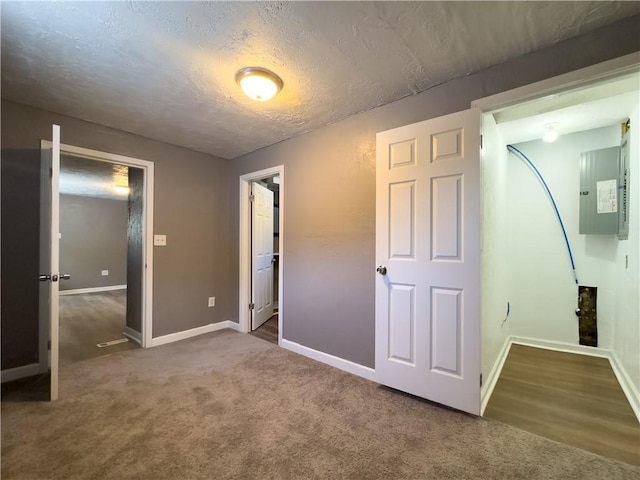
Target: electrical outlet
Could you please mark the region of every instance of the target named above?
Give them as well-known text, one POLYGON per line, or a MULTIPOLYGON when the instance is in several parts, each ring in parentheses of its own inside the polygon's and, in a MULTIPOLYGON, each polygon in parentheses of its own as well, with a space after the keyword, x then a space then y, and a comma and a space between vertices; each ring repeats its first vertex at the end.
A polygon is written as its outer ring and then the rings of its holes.
POLYGON ((166 235, 154 235, 154 246, 166 246, 167 244, 167 242, 166 235))
POLYGON ((215 297, 209 297, 208 302, 208 307, 214 307, 215 305, 215 297))
POLYGON ((102 270, 101 272, 101 276, 108 276, 109 274, 109 270, 102 270))

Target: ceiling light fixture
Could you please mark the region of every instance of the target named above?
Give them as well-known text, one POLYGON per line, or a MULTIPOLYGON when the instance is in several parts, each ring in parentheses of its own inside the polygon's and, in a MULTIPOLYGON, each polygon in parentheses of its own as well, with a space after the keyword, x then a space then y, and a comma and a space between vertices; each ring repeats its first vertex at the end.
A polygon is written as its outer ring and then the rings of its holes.
POLYGON ((251 98, 258 101, 266 101, 270 99, 282 89, 283 83, 281 79, 274 73, 264 68, 258 67, 244 67, 237 72, 235 77, 236 81, 240 86, 246 95, 251 98))
POLYGON ((545 124, 546 131, 543 136, 542 138, 544 142, 550 143, 554 142, 558 137, 559 135, 555 128, 560 124, 556 123, 551 123, 546 125, 545 124))
POLYGON ((130 190, 128 183, 128 178, 119 178, 121 179, 116 179, 113 186, 113 190, 117 193, 121 195, 124 195, 129 194, 130 190))

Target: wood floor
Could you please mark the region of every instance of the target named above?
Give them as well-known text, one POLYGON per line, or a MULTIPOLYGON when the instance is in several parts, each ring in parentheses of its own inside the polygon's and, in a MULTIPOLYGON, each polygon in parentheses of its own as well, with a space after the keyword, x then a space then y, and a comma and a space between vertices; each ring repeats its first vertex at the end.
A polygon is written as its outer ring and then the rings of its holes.
POLYGON ((78 361, 102 356, 117 352, 139 348, 137 344, 132 341, 98 349, 97 344, 123 338, 123 332, 126 320, 126 289, 106 292, 59 296, 59 309, 59 357, 61 366, 78 361))
POLYGON ((640 426, 623 392, 607 359, 548 350, 513 344, 484 414, 486 418, 494 419, 536 434, 640 467, 640 426))
POLYGON ((274 314, 271 318, 257 329, 249 333, 251 335, 274 344, 278 345, 278 314, 274 314))

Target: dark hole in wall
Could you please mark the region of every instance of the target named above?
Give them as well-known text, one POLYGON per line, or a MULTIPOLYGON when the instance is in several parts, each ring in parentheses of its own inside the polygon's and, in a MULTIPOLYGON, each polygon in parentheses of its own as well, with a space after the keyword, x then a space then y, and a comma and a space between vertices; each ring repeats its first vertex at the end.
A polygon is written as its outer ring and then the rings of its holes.
POLYGON ((598 347, 597 334, 597 287, 579 286, 579 296, 578 300, 579 316, 579 343, 582 345, 598 347))

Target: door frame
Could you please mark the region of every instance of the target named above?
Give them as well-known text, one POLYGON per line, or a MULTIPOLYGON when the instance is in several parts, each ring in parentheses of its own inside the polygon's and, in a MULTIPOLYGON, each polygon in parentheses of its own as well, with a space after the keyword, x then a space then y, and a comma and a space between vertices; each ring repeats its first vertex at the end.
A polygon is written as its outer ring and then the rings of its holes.
POLYGON ((478 108, 482 114, 493 113, 523 103, 538 100, 547 96, 559 94, 569 90, 590 86, 592 84, 615 79, 623 75, 637 72, 640 67, 640 53, 633 53, 563 74, 475 100, 471 104, 471 108, 478 108))
POLYGON ((251 280, 251 219, 250 202, 251 182, 278 175, 280 180, 279 197, 279 230, 278 267, 279 271, 278 280, 278 345, 282 343, 282 329, 284 313, 283 292, 284 267, 285 261, 283 257, 284 221, 284 192, 285 188, 284 165, 272 167, 239 176, 239 316, 239 330, 244 333, 251 332, 251 315, 248 307, 250 302, 251 280))
MULTIPOLYGON (((142 276, 142 292, 143 290, 141 348, 148 348, 152 346, 153 321, 153 223, 154 189, 154 162, 141 159, 60 143, 60 154, 70 154, 96 161, 119 164, 134 167, 143 170, 144 178, 143 197, 144 201, 143 210, 143 256, 146 267, 142 276)), ((46 140, 41 140, 41 150, 51 148, 53 142, 46 140)), ((40 351, 40 355, 44 354, 46 359, 48 352, 40 351)), ((48 329, 48 325, 40 325, 40 328, 48 329)), ((41 343, 40 347, 46 346, 46 344, 41 343)))

